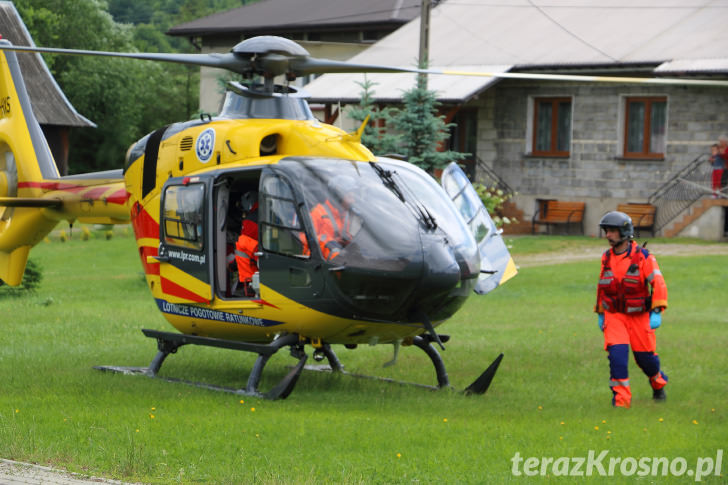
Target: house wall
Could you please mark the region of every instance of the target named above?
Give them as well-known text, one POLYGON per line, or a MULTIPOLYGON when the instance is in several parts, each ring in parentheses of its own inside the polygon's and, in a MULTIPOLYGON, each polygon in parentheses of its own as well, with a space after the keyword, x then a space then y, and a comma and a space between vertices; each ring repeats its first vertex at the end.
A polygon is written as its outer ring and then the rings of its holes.
POLYGON ((470 103, 479 108, 478 125, 478 154, 516 191, 515 202, 524 213, 524 218, 530 220, 536 208, 536 198, 586 201, 585 234, 598 235, 598 222, 602 215, 623 202, 643 202, 678 171, 700 156, 710 152, 710 147, 721 134, 728 133, 728 113, 725 109, 726 88, 706 87, 623 85, 561 83, 548 84, 518 81, 502 81, 470 103), (667 96, 667 146, 664 160, 628 160, 621 157, 623 138, 623 96, 667 96), (552 158, 530 156, 529 138, 532 106, 528 100, 537 96, 570 96, 572 100, 572 131, 570 157, 552 158))

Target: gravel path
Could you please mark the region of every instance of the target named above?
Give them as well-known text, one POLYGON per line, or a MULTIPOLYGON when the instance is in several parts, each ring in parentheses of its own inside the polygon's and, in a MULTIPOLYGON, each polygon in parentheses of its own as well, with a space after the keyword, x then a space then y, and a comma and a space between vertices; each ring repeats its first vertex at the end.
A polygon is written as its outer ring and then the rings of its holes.
POLYGON ((0 459, 0 485, 88 485, 93 484, 97 485, 102 484, 130 485, 123 482, 92 477, 86 477, 76 474, 53 469, 48 467, 2 459, 0 459))
MULTIPOLYGON (((606 243, 604 247, 587 247, 580 249, 571 249, 567 251, 529 254, 514 256, 514 261, 518 267, 528 267, 549 265, 579 261, 593 260, 597 265, 602 254, 607 248, 606 243)), ((661 256, 691 256, 699 254, 708 255, 728 255, 728 244, 723 243, 711 244, 657 244, 648 244, 648 248, 659 260, 661 256)))

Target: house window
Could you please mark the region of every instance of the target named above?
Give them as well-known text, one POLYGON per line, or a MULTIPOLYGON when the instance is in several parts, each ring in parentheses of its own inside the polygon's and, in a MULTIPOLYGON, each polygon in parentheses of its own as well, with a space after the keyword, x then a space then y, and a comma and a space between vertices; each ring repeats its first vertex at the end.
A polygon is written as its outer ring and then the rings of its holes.
POLYGON ((626 97, 625 104, 624 156, 635 158, 664 158, 666 139, 665 135, 666 131, 667 97, 626 97))
POLYGON ((569 157, 570 152, 571 130, 571 98, 534 98, 534 117, 532 153, 534 155, 569 157))

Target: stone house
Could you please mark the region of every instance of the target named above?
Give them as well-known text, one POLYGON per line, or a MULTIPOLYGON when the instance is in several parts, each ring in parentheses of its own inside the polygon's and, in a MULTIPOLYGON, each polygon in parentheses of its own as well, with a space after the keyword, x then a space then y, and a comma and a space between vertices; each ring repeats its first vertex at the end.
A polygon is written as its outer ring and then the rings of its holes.
MULTIPOLYGON (((586 0, 576 3, 529 1, 496 2, 476 0, 469 2, 444 1, 431 11, 429 66, 442 69, 512 74, 545 74, 718 80, 724 85, 650 84, 627 80, 620 82, 499 78, 465 78, 454 76, 429 76, 430 88, 436 90, 447 119, 456 123, 452 148, 472 153, 471 173, 475 179, 498 179, 514 191, 514 214, 527 223, 509 227, 505 231, 531 232, 530 222, 544 198, 586 202, 583 233, 598 236, 598 221, 606 211, 614 210, 619 203, 648 201, 657 205, 657 235, 688 235, 717 240, 725 238, 727 198, 711 199, 707 153, 720 136, 728 133, 728 82, 728 31, 725 27, 726 6, 693 0, 674 2, 643 0, 638 5, 622 6, 602 0, 586 0), (688 199, 685 206, 675 210, 675 199, 688 199)), ((415 19, 350 60, 360 63, 410 66, 417 55, 419 22, 415 19)), ((345 104, 358 103, 364 74, 327 74, 306 85, 313 102, 345 104)), ((414 76, 382 74, 367 74, 365 78, 376 83, 374 99, 383 104, 399 101, 402 91, 414 84, 414 76)))

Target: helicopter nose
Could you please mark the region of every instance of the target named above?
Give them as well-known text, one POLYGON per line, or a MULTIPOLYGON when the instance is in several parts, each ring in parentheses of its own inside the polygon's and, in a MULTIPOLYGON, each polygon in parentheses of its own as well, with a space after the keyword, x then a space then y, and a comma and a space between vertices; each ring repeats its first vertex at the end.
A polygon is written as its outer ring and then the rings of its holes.
POLYGON ((428 299, 444 293, 448 293, 460 283, 461 277, 461 269, 451 247, 444 241, 443 237, 432 236, 428 237, 423 237, 423 271, 417 292, 418 300, 428 299))

